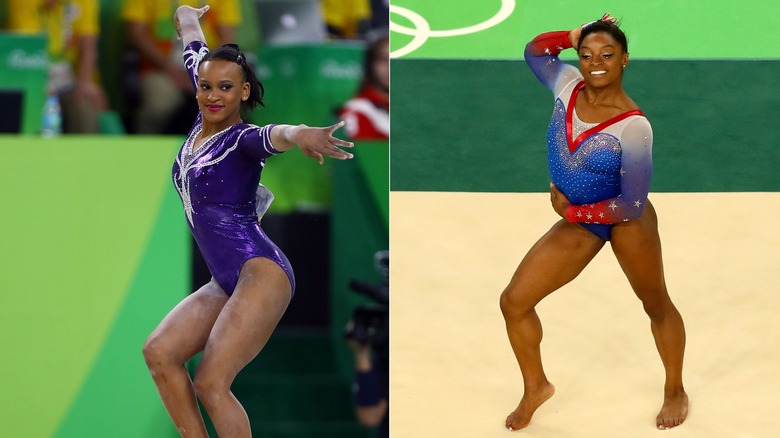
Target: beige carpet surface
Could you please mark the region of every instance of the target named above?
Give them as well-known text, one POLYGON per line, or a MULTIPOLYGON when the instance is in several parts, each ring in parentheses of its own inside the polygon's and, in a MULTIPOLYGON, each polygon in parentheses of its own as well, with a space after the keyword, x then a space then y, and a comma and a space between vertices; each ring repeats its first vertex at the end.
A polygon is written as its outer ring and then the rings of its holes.
MULTIPOLYGON (((649 322, 620 269, 608 244, 576 280, 548 297, 537 308, 544 327, 542 350, 546 373, 557 389, 556 395, 538 410, 530 426, 515 435, 530 437, 780 437, 780 226, 780 193, 668 193, 650 195, 658 213, 668 288, 686 323, 688 340, 684 376, 690 399, 690 413, 685 425, 670 431, 657 431, 653 423, 662 400, 663 370, 649 330, 649 322)), ((391 192, 391 437, 509 437, 503 426, 506 415, 515 408, 522 394, 522 377, 509 345, 498 303, 499 296, 526 251, 557 219, 546 194, 512 194, 391 192)))

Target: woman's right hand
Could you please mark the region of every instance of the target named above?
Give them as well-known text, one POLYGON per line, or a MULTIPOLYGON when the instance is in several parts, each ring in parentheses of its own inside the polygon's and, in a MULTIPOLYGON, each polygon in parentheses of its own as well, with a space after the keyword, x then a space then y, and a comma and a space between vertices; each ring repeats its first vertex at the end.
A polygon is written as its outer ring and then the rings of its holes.
POLYGON ((174 25, 179 39, 183 38, 181 29, 182 23, 197 22, 204 13, 209 10, 208 4, 200 8, 195 8, 185 5, 177 8, 174 17, 174 25))
POLYGON ((571 203, 567 197, 551 182, 550 185, 550 198, 551 204, 555 212, 563 218, 566 219, 566 210, 571 203))
POLYGON ((578 27, 578 28, 573 29, 570 31, 568 36, 571 43, 575 51, 578 51, 578 44, 581 32, 582 32, 582 27, 578 27))
MULTIPOLYGON (((578 51, 578 44, 582 29, 586 27, 591 24, 595 23, 597 21, 593 21, 584 24, 581 26, 570 31, 569 34, 569 39, 575 51, 578 51)), ((613 17, 608 13, 605 13, 598 21, 608 21, 614 24, 618 22, 617 18, 613 17)))

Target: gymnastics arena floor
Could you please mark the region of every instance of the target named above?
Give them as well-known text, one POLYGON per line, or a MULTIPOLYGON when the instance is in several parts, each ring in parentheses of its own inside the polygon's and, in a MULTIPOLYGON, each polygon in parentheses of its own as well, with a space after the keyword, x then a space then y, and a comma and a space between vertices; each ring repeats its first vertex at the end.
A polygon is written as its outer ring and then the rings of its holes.
MULTIPOLYGON (((629 286, 608 244, 576 280, 544 299, 537 309, 544 328, 542 352, 547 374, 557 393, 537 411, 529 427, 515 434, 527 437, 774 437, 780 427, 780 379, 776 378, 780 362, 780 239, 775 222, 780 213, 780 193, 650 193, 659 216, 667 286, 686 323, 687 339, 684 380, 690 399, 689 415, 683 426, 667 431, 655 430, 655 417, 662 403, 663 368, 653 342, 648 319, 629 286)), ((393 252, 391 321, 391 436, 464 437, 507 437, 504 420, 522 398, 522 378, 509 344, 498 303, 500 294, 527 250, 557 219, 546 194, 391 192, 391 247, 393 252)))
MULTIPOLYGON (((509 344, 498 298, 527 250, 558 218, 548 203, 545 136, 553 100, 522 62, 524 44, 543 31, 572 28, 609 12, 620 19, 630 41, 631 59, 624 85, 654 125, 654 174, 650 197, 658 212, 668 288, 686 323, 687 339, 684 379, 690 398, 689 416, 683 426, 663 432, 655 429, 655 417, 662 404, 663 369, 651 335, 649 321, 607 245, 576 280, 542 301, 537 309, 544 328, 542 354, 547 374, 557 393, 537 411, 529 427, 515 434, 525 437, 775 437, 780 429, 780 378, 780 233, 776 222, 780 214, 778 135, 772 115, 777 113, 777 94, 765 90, 780 71, 777 37, 764 32, 780 19, 780 13, 763 0, 711 0, 704 9, 697 2, 492 0, 483 2, 452 0, 445 6, 421 0, 391 1, 391 191, 390 195, 391 283, 391 437, 489 438, 510 436, 503 423, 522 397, 522 377, 509 344)), ((573 51, 565 51, 560 58, 575 64, 573 51)))

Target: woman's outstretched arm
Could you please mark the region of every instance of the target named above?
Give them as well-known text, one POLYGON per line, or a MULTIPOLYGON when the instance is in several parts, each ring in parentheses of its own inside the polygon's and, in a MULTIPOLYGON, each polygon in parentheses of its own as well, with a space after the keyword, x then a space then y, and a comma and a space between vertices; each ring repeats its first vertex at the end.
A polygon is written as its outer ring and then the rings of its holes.
POLYGON ((328 127, 310 127, 303 125, 294 126, 290 125, 275 125, 271 131, 270 138, 274 148, 280 152, 288 150, 297 145, 306 156, 313 158, 321 164, 324 162, 323 156, 339 159, 351 159, 353 155, 341 149, 342 147, 351 148, 354 144, 333 136, 333 132, 343 126, 344 122, 342 121, 328 127))

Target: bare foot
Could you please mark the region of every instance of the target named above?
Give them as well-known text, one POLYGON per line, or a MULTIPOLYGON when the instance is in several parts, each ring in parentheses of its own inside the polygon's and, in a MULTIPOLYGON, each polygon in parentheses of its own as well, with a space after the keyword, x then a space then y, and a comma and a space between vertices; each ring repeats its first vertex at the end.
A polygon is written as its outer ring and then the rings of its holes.
POLYGON ((663 430, 672 428, 681 425, 687 417, 688 409, 688 397, 684 390, 680 390, 679 392, 673 395, 665 396, 663 405, 657 417, 656 422, 658 429, 663 430))
POLYGON ((532 392, 526 391, 523 396, 518 406, 506 419, 506 426, 510 431, 525 428, 529 423, 535 411, 554 394, 555 390, 554 386, 548 382, 541 390, 532 392))

